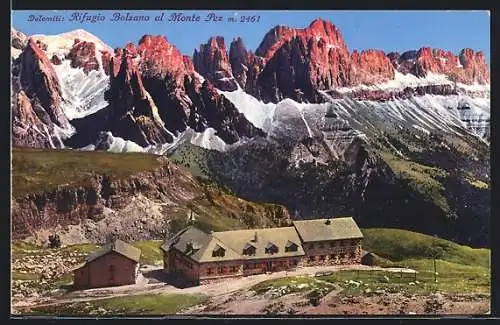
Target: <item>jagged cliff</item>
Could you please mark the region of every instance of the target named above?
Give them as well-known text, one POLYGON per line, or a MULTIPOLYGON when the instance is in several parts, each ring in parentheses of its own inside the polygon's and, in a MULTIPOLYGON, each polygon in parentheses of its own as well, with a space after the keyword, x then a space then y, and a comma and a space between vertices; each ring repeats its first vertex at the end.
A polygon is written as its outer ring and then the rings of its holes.
POLYGON ((192 221, 205 230, 216 230, 289 224, 290 218, 288 211, 283 206, 268 204, 259 204, 240 199, 211 184, 198 180, 184 169, 159 156, 138 154, 120 155, 104 153, 15 149, 13 154, 12 239, 28 239, 44 244, 51 232, 58 232, 65 242, 104 242, 113 233, 130 240, 149 239, 162 239, 171 231, 175 231, 192 221), (29 177, 32 169, 37 169, 37 176, 29 177), (59 175, 52 177, 48 176, 56 168, 59 175))

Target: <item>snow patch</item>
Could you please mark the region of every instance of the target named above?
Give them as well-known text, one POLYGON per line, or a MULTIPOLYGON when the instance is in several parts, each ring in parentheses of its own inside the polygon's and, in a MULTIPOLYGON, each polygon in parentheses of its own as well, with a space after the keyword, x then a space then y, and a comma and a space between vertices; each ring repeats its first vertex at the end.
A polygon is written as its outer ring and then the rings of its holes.
POLYGON ((218 90, 217 91, 233 103, 240 113, 243 113, 246 118, 255 126, 267 132, 270 130, 275 110, 277 105, 273 103, 265 103, 248 94, 240 88, 239 89, 231 92, 218 90))
POLYGON ((54 68, 59 79, 61 87, 63 102, 62 107, 66 116, 70 119, 80 118, 94 113, 108 105, 107 101, 104 98, 104 94, 109 84, 109 77, 102 71, 92 70, 86 75, 82 68, 72 68, 69 61, 65 60, 59 65, 55 65, 54 68))

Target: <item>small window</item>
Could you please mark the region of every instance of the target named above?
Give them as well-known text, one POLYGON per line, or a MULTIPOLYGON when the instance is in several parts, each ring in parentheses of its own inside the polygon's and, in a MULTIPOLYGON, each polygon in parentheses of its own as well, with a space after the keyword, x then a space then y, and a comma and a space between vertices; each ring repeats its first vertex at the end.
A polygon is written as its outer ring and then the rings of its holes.
POLYGON ((223 267, 218 267, 218 273, 223 273, 223 267))
POLYGON ((207 273, 209 275, 213 274, 213 269, 212 268, 208 268, 207 273))
POLYGON ((231 268, 231 272, 233 272, 233 273, 238 271, 238 267, 236 266, 232 266, 231 268))
POLYGON ((212 257, 224 257, 225 255, 225 249, 217 245, 212 252, 212 257))
POLYGON ((254 264, 254 268, 258 268, 259 267, 259 263, 254 263, 253 266, 254 264))

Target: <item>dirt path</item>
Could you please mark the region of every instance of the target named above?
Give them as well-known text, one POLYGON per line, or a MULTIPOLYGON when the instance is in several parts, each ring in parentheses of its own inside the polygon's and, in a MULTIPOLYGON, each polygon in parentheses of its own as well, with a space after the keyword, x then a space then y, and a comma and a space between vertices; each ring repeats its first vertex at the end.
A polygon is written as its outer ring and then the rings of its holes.
MULTIPOLYGON (((150 294, 176 293, 187 294, 205 294, 212 298, 231 294, 244 289, 247 289, 263 281, 280 278, 288 276, 313 276, 318 272, 348 270, 383 270, 383 268, 360 265, 345 265, 341 266, 328 266, 304 267, 291 271, 284 271, 267 274, 262 274, 238 278, 222 280, 208 284, 185 288, 178 288, 168 284, 155 281, 148 281, 140 278, 137 284, 117 287, 99 288, 91 289, 80 291, 75 291, 60 297, 56 297, 29 299, 29 298, 13 303, 12 306, 17 309, 37 307, 74 302, 81 302, 133 295, 150 294)), ((143 272, 161 270, 156 266, 151 266, 143 269, 143 272)), ((392 269, 393 272, 400 272, 402 269, 392 269)))

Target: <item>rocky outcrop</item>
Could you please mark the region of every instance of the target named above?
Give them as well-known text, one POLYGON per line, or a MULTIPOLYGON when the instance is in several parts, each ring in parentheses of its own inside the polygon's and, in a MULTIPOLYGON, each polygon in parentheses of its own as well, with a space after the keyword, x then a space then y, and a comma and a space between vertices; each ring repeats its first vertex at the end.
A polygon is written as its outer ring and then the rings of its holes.
POLYGON ((152 200, 166 202, 174 201, 179 202, 189 202, 199 193, 198 186, 195 181, 182 175, 183 171, 173 164, 166 161, 158 168, 153 170, 135 174, 123 179, 111 179, 105 175, 97 174, 91 177, 89 185, 72 188, 62 188, 36 193, 31 193, 15 198, 12 203, 12 229, 13 239, 24 238, 35 233, 37 230, 54 228, 57 226, 78 225, 87 219, 96 220, 102 219, 105 208, 118 210, 124 207, 134 195, 140 194, 152 200), (180 191, 174 191, 173 188, 180 188, 180 191))
POLYGON ((138 47, 129 42, 124 49, 116 49, 113 58, 107 58, 102 61, 109 61, 110 88, 106 93, 106 99, 109 103, 109 107, 84 118, 72 121, 79 133, 67 143, 76 146, 84 146, 95 141, 101 131, 110 131, 115 135, 134 142, 144 147, 173 141, 173 136, 189 127, 201 133, 208 127, 214 128, 219 136, 227 143, 233 143, 244 137, 265 136, 264 132, 252 125, 234 106, 231 102, 217 92, 208 79, 202 84, 191 60, 183 55, 162 36, 152 36, 146 35, 140 41, 138 47))
POLYGON ((15 59, 19 56, 22 51, 27 44, 28 39, 26 35, 23 33, 13 28, 11 28, 11 58, 15 59))
POLYGON ((88 73, 92 70, 99 70, 99 63, 96 57, 96 46, 94 42, 80 41, 79 39, 75 39, 74 44, 71 50, 67 55, 67 57, 71 62, 71 68, 83 68, 84 72, 88 73))
POLYGON ((63 146, 59 132, 55 131, 55 127, 68 130, 71 126, 61 107, 63 101, 59 81, 50 61, 40 47, 40 44, 30 39, 20 56, 13 62, 12 91, 13 125, 13 145, 18 146, 27 146, 41 148, 59 147, 63 146))
POLYGON ((243 47, 241 40, 236 40, 233 47, 234 51, 230 56, 236 78, 240 84, 245 84, 245 90, 266 102, 277 102, 285 98, 291 98, 297 101, 319 102, 323 101, 323 97, 319 95, 318 91, 364 84, 372 84, 385 82, 394 78, 394 69, 390 61, 383 52, 374 50, 363 51, 359 53, 355 51, 350 54, 339 30, 328 21, 316 19, 306 29, 295 29, 282 26, 277 26, 267 33, 257 50, 256 55, 261 58, 261 65, 255 63, 243 47), (248 73, 252 68, 255 81, 255 86, 248 86, 248 73))
POLYGON ((237 89, 237 84, 233 76, 223 36, 218 36, 216 37, 211 37, 206 44, 201 44, 199 50, 194 50, 193 59, 194 67, 197 72, 214 84, 215 87, 224 91, 233 91, 237 89))
POLYGON ((383 51, 373 50, 360 51, 362 52, 353 51, 350 58, 351 63, 350 70, 351 74, 350 79, 350 83, 355 85, 360 84, 371 85, 383 83, 394 78, 395 74, 394 69, 389 59, 383 51))
POLYGON ((231 42, 229 55, 229 59, 234 77, 242 89, 249 93, 258 94, 257 79, 258 76, 263 69, 266 61, 264 58, 257 56, 251 51, 247 51, 242 39, 238 37, 231 42))
POLYGON ((463 49, 458 56, 455 55, 449 51, 445 51, 441 49, 432 49, 428 47, 424 47, 416 51, 408 51, 401 54, 394 52, 388 54, 389 58, 396 69, 403 74, 411 73, 419 77, 425 77, 428 73, 443 74, 447 76, 454 81, 466 84, 489 84, 489 70, 485 62, 484 54, 480 51, 477 53, 470 49, 463 49))
POLYGON ((457 90, 453 85, 447 84, 436 85, 427 85, 411 87, 406 87, 402 89, 383 90, 381 89, 364 89, 354 90, 347 92, 340 92, 335 90, 327 91, 325 92, 329 97, 337 99, 348 98, 356 100, 366 100, 383 102, 395 99, 409 99, 415 96, 422 96, 426 94, 447 96, 458 94, 457 90))

